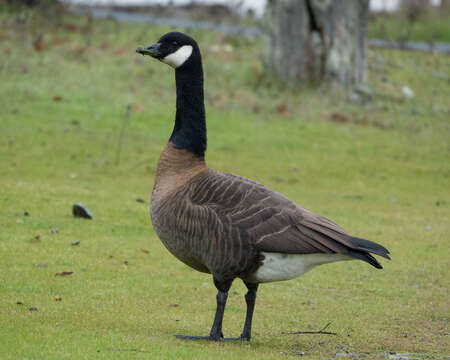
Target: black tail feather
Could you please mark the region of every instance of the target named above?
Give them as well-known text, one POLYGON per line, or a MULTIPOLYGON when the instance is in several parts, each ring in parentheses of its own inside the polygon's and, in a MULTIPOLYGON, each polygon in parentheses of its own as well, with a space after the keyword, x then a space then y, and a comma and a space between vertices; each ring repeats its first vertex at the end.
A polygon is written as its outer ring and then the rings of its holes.
POLYGON ((380 256, 390 260, 389 253, 389 252, 386 248, 381 245, 374 242, 368 240, 355 237, 352 237, 348 240, 355 246, 355 250, 358 250, 362 252, 369 252, 380 256))
POLYGON ((370 264, 376 268, 378 269, 382 269, 383 268, 381 264, 370 254, 363 251, 353 250, 349 250, 348 255, 354 258, 362 260, 370 264))

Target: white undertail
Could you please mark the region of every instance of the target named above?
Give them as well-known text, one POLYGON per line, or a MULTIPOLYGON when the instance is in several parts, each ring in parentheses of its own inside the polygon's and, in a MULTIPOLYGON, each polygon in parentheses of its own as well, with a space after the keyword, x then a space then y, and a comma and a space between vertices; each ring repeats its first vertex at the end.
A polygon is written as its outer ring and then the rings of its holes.
POLYGON ((354 259, 349 256, 341 254, 290 254, 276 253, 262 252, 265 258, 262 265, 249 278, 244 280, 251 282, 258 283, 280 281, 292 279, 302 275, 316 266, 337 261, 350 260, 354 259))

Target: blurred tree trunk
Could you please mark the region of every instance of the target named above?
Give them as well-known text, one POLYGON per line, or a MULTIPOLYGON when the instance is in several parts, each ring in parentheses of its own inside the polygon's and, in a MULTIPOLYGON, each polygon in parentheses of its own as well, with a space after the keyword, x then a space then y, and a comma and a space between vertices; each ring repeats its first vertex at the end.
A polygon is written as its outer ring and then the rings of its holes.
POLYGON ((441 0, 441 2, 440 7, 445 10, 449 10, 450 8, 450 0, 441 0))
POLYGON ((432 4, 431 5, 431 0, 402 0, 401 5, 401 9, 406 15, 409 20, 413 22, 417 20, 418 18, 429 10, 432 4))
POLYGON ((401 3, 401 7, 407 10, 411 8, 413 8, 419 10, 424 10, 429 7, 431 6, 431 0, 402 0, 401 3))
POLYGON ((7 0, 7 3, 14 5, 19 5, 34 6, 38 3, 38 0, 7 0))
POLYGON ((265 21, 266 26, 265 63, 267 69, 284 80, 295 82, 307 81, 317 83, 327 82, 336 83, 347 88, 365 81, 366 75, 365 57, 366 49, 366 38, 369 8, 369 0, 268 0, 265 21))
POLYGON ((14 5, 25 5, 30 7, 44 4, 47 5, 57 4, 58 0, 7 0, 7 3, 14 5))

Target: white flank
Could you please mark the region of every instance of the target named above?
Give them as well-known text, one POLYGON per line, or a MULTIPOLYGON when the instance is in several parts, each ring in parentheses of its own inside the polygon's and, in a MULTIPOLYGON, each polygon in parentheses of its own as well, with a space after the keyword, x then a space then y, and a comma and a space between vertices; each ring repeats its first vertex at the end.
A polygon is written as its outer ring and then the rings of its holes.
POLYGON ((262 264, 246 281, 258 283, 280 281, 292 279, 302 275, 316 266, 332 262, 346 260, 351 260, 354 258, 340 254, 291 254, 273 253, 261 252, 265 257, 262 264))
POLYGON ((177 68, 183 64, 191 55, 194 48, 190 45, 184 45, 174 52, 161 59, 161 61, 173 67, 173 68, 177 68))

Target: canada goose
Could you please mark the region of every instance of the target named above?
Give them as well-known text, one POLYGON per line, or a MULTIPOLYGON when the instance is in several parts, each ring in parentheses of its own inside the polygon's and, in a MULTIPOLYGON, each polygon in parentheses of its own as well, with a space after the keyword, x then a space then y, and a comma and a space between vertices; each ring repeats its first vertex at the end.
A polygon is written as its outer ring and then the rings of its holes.
POLYGON ((151 201, 151 218, 155 231, 168 250, 181 261, 199 271, 212 274, 217 291, 217 307, 213 324, 209 336, 175 336, 187 339, 223 340, 222 322, 229 289, 235 277, 242 279, 248 290, 245 296, 247 311, 243 331, 239 339, 250 340, 252 319, 258 285, 260 283, 292 279, 301 275, 318 265, 343 260, 360 259, 378 268, 383 268, 370 253, 389 259, 389 251, 379 244, 351 236, 334 223, 297 205, 280 194, 256 182, 242 177, 213 170, 207 167, 204 157, 207 143, 203 88, 203 74, 201 56, 198 45, 190 36, 177 32, 171 32, 161 37, 158 42, 145 48, 137 48, 137 52, 143 55, 149 55, 175 68, 176 90, 176 116, 173 132, 159 159, 151 201))

